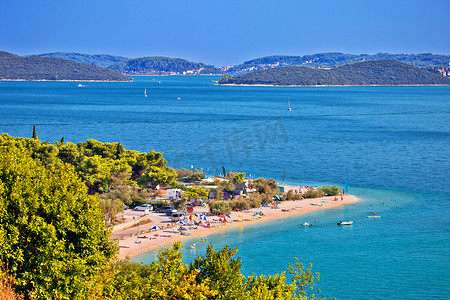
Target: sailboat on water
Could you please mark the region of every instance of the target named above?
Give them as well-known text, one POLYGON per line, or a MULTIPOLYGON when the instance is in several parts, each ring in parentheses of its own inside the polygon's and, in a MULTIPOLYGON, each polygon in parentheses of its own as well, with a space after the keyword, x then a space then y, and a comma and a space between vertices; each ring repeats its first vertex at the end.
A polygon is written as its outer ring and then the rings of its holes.
POLYGON ((288 109, 286 110, 291 111, 292 109, 290 106, 290 97, 288 97, 288 109))
POLYGON ((144 93, 144 97, 147 97, 147 94, 146 89, 145 87, 144 93))

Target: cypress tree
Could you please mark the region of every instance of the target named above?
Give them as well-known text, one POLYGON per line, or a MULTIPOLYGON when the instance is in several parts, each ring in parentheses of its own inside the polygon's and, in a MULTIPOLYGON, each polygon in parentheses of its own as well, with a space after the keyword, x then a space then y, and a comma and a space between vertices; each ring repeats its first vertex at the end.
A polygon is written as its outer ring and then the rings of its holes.
POLYGON ((38 139, 36 131, 36 125, 33 125, 33 133, 32 138, 34 139, 38 139))
POLYGON ((60 144, 63 145, 64 145, 65 141, 64 142, 64 137, 62 137, 60 141, 60 144))

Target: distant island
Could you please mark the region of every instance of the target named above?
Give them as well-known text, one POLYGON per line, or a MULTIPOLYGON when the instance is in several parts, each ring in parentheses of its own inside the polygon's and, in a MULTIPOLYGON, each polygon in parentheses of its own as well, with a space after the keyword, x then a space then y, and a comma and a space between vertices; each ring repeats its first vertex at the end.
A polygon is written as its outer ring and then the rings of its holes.
POLYGON ((315 68, 331 68, 352 63, 376 60, 393 60, 419 67, 432 67, 437 70, 440 69, 450 74, 450 55, 443 55, 427 53, 421 54, 398 54, 380 53, 371 55, 367 54, 350 54, 334 52, 322 53, 300 56, 275 55, 249 60, 237 65, 218 67, 198 62, 193 62, 180 58, 176 58, 157 56, 152 56, 136 58, 104 54, 86 54, 66 52, 56 52, 30 55, 27 57, 48 57, 65 59, 74 61, 112 69, 126 75, 191 75, 222 74, 239 75, 267 69, 290 66, 301 66, 315 68))
POLYGON ((84 63, 102 67, 108 67, 116 63, 119 63, 130 59, 131 58, 121 56, 102 54, 96 54, 94 55, 77 53, 61 52, 54 52, 52 53, 48 53, 40 54, 25 56, 26 57, 48 57, 65 59, 81 63, 84 63))
POLYGON ((42 80, 55 81, 132 81, 133 79, 125 76, 116 71, 88 64, 75 62, 70 60, 50 57, 23 57, 0 50, 0 80, 13 80, 36 81, 42 80))
POLYGON ((450 85, 450 77, 441 75, 435 70, 416 67, 408 64, 392 60, 376 60, 349 64, 333 68, 312 68, 296 66, 282 67, 263 70, 236 76, 224 75, 218 84, 235 85, 262 85, 285 86, 373 86, 377 85, 388 86, 413 85, 450 85))
POLYGON ((322 53, 300 56, 288 56, 278 55, 259 58, 247 61, 241 64, 230 67, 226 69, 226 73, 235 75, 244 74, 256 71, 286 66, 300 66, 316 68, 325 67, 335 67, 352 63, 373 60, 394 60, 418 67, 445 66, 450 67, 450 55, 437 55, 429 53, 421 54, 398 54, 380 53, 372 55, 364 54, 349 54, 333 52, 328 53, 322 53))
POLYGON ((154 56, 152 57, 147 57, 132 59, 112 65, 109 68, 126 75, 209 75, 222 74, 221 70, 213 66, 200 63, 191 62, 180 58, 172 58, 166 57, 154 56))

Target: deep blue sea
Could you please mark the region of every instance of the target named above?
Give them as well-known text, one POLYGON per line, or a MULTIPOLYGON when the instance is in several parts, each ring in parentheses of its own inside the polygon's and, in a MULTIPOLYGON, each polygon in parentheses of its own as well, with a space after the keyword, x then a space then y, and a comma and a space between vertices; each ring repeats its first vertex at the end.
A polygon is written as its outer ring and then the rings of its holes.
MULTIPOLYGON (((336 184, 343 186, 345 177, 349 182, 349 192, 361 198, 358 204, 230 230, 208 237, 218 249, 227 244, 238 247, 244 274, 272 274, 287 270, 287 266, 296 256, 304 263, 311 262, 320 274, 321 297, 342 299, 449 299, 450 292, 450 87, 319 87, 303 88, 271 87, 216 87, 210 80, 218 77, 150 77, 136 77, 133 83, 82 83, 82 87, 73 82, 0 82, 0 131, 14 136, 31 137, 34 123, 37 127, 38 138, 42 140, 79 142, 91 138, 106 142, 121 142, 126 148, 149 152, 152 148, 163 153, 171 166, 202 169, 206 172, 221 172, 222 166, 229 170, 249 173, 252 168, 257 177, 273 177, 280 182, 285 169, 287 184, 313 185, 336 184), (347 219, 357 221, 354 226, 338 227, 336 222, 347 219), (315 224, 310 229, 299 226, 304 220, 315 224), (381 215, 381 219, 366 219, 374 211, 381 215), (292 110, 287 111, 289 96, 292 110), (143 96, 146 87, 148 98, 143 96)), ((192 252, 187 246, 195 241, 186 241, 183 253, 187 262, 204 253, 207 245, 197 242, 198 249, 192 252)), ((156 258, 156 250, 132 259, 136 261, 150 262, 156 258)))

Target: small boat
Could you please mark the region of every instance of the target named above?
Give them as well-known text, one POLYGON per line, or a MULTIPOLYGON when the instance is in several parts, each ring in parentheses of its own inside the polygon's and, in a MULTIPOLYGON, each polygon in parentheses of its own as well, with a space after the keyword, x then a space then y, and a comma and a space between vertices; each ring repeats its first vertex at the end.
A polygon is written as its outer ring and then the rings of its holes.
POLYGON ((306 222, 305 222, 300 225, 307 227, 311 226, 312 225, 306 222))
POLYGON ((370 215, 372 216, 367 216, 367 218, 381 218, 381 216, 375 215, 370 215))
POLYGON ((85 87, 81 84, 82 83, 78 84, 78 87, 85 87))
POLYGON ((345 225, 353 225, 354 223, 354 221, 341 221, 336 224, 338 225, 342 225, 340 226, 345 225))
POLYGON ((323 206, 323 204, 313 203, 309 204, 311 205, 318 206, 323 206))
POLYGON ((195 243, 190 246, 191 249, 195 249, 196 247, 195 243))
POLYGON ((178 96, 177 100, 181 100, 180 96, 179 98, 178 96))
POLYGON ((202 242, 206 242, 208 240, 205 238, 203 238, 198 241, 202 242))
POLYGON ((144 97, 147 97, 146 89, 145 87, 144 93, 144 97))
POLYGON ((290 106, 290 99, 288 96, 288 111, 292 111, 292 108, 290 106))

